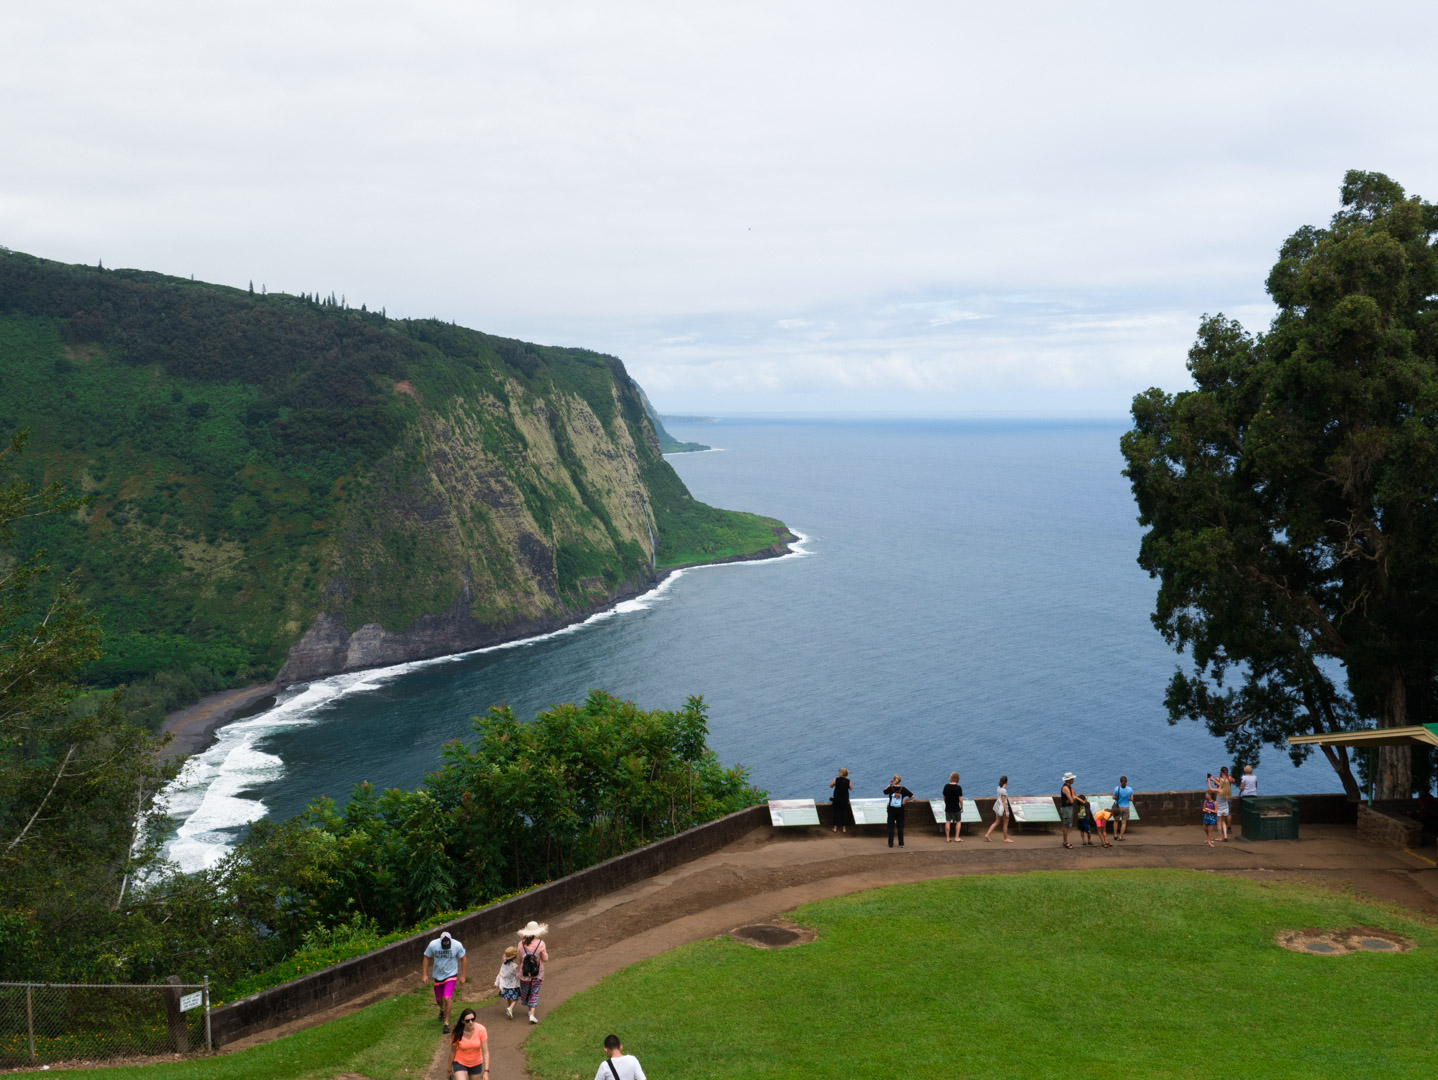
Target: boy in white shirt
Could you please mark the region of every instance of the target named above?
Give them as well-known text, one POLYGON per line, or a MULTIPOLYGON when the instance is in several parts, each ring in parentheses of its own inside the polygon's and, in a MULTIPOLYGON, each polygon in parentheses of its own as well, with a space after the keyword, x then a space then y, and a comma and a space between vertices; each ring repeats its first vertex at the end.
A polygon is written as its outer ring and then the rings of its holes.
POLYGON ((603 1041, 607 1059, 598 1067, 595 1080, 646 1080, 645 1075, 636 1057, 624 1054, 622 1044, 616 1035, 611 1034, 603 1041))

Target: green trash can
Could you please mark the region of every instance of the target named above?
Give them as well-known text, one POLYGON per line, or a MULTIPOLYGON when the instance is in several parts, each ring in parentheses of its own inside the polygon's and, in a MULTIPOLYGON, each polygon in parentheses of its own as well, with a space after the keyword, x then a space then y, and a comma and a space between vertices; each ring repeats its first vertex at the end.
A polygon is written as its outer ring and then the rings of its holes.
POLYGON ((1299 806, 1295 798, 1280 796, 1260 797, 1248 797, 1240 799, 1242 820, 1242 838, 1247 841, 1256 841, 1278 839, 1299 839, 1299 806))

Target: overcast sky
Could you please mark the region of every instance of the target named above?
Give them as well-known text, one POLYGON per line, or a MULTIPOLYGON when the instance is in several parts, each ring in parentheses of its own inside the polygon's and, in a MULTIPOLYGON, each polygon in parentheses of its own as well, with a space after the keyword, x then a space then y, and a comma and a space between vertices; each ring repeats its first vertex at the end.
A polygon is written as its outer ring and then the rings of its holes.
POLYGON ((494 333, 616 353, 664 412, 1122 416, 1132 395, 1148 386, 1183 387, 1185 355, 1201 313, 1222 311, 1260 329, 1272 314, 1262 286, 1281 241, 1299 225, 1327 223, 1346 168, 1383 170, 1410 190, 1438 201, 1434 4, 854 3, 392 2, 51 0, 6 6, 0 45, 0 244, 57 260, 151 269, 269 291, 330 291, 401 316, 437 316, 494 333))

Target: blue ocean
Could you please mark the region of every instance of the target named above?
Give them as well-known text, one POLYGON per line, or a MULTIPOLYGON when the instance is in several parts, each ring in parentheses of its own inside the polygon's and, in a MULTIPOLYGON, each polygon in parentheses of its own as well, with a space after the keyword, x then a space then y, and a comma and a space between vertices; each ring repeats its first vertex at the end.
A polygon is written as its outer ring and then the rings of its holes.
MULTIPOLYGON (((1198 787, 1226 761, 1221 744, 1196 723, 1167 724, 1163 688, 1179 660, 1149 623, 1156 585, 1135 563, 1141 534, 1118 448, 1123 422, 734 420, 669 426, 674 437, 715 448, 669 458, 697 499, 777 517, 805 537, 796 554, 775 560, 692 569, 672 577, 654 592, 559 634, 464 656, 336 677, 289 690, 274 710, 224 728, 215 747, 195 757, 169 797, 181 825, 170 854, 189 869, 214 862, 246 823, 263 815, 290 816, 319 794, 343 800, 357 782, 414 788, 439 762, 439 746, 470 734, 470 718, 503 701, 522 717, 600 687, 647 708, 676 708, 695 693, 710 706, 710 743, 725 763, 742 763, 773 797, 822 797, 839 766, 850 768, 857 797, 877 795, 896 771, 920 795, 936 795, 951 770, 960 772, 966 793, 991 795, 1002 773, 1014 794, 1056 793, 1064 770, 1077 772, 1080 791, 1108 789, 1125 773, 1138 791, 1198 787)), ((1268 749, 1257 770, 1265 793, 1342 790, 1321 756, 1295 770, 1284 753, 1268 749)))

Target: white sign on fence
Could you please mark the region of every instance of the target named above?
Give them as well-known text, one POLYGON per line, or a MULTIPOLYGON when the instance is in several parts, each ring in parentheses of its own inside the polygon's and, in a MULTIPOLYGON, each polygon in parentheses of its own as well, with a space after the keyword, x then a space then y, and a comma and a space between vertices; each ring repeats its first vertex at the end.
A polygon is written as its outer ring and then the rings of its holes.
POLYGON ((851 799, 851 808, 853 812, 856 825, 869 824, 887 824, 887 798, 865 798, 863 799, 851 799))
POLYGON ((1052 796, 1010 796, 1009 801, 1014 819, 1020 823, 1060 822, 1060 817, 1052 796))
POLYGON ((180 1008, 182 1012, 201 1007, 203 1003, 203 991, 197 991, 182 996, 180 1000, 180 1008))
MULTIPOLYGON (((965 799, 963 806, 962 819, 963 823, 981 823, 982 820, 975 801, 971 799, 965 799)), ((945 801, 941 798, 928 800, 937 824, 945 824, 946 820, 945 801)))
POLYGON ((789 799, 787 800, 769 800, 768 804, 771 816, 771 821, 774 826, 819 825, 819 820, 814 799, 789 799))

